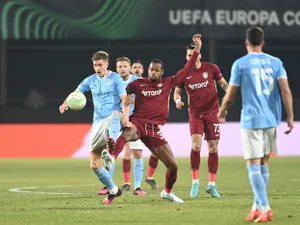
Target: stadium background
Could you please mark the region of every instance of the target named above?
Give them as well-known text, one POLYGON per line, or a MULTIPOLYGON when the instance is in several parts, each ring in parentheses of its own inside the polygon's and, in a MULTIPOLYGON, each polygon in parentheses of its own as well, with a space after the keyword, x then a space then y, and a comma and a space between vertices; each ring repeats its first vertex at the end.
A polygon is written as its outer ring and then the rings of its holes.
MULTIPOLYGON (((88 133, 92 117, 92 107, 90 95, 88 95, 88 106, 81 112, 68 112, 63 115, 59 114, 58 107, 69 93, 74 90, 83 78, 94 73, 90 59, 94 51, 105 50, 110 54, 110 69, 115 70, 115 61, 117 57, 126 56, 133 60, 138 59, 142 61, 146 70, 143 77, 147 76, 147 67, 151 59, 159 57, 165 64, 165 77, 175 74, 185 63, 185 46, 190 43, 192 34, 198 32, 203 34, 203 42, 202 55, 203 59, 218 64, 225 78, 229 80, 231 66, 234 60, 246 53, 244 46, 244 31, 252 25, 258 25, 264 28, 266 42, 265 51, 281 58, 287 70, 294 98, 295 120, 300 121, 300 91, 297 87, 300 83, 299 69, 300 31, 300 5, 299 1, 267 1, 234 0, 230 1, 215 0, 199 1, 170 1, 146 0, 142 1, 124 0, 109 1, 91 0, 87 1, 75 0, 40 0, 22 1, 12 0, 0 2, 1 11, 0 98, 0 158, 71 157, 86 157, 88 133)), ((187 106, 181 111, 176 110, 175 105, 171 99, 170 106, 170 117, 164 128, 164 134, 169 140, 177 156, 189 156, 190 143, 188 126, 187 106)), ((222 136, 219 153, 224 156, 241 156, 241 149, 239 131, 240 97, 228 114, 228 123, 221 126, 222 136), (231 147, 232 139, 237 140, 237 144, 231 147)), ((278 131, 279 155, 300 155, 297 149, 296 141, 300 134, 297 127, 290 136, 282 135, 286 125, 282 124, 278 131)), ((219 95, 221 100, 224 95, 221 89, 219 95)), ((146 156, 150 152, 145 151, 146 156)))

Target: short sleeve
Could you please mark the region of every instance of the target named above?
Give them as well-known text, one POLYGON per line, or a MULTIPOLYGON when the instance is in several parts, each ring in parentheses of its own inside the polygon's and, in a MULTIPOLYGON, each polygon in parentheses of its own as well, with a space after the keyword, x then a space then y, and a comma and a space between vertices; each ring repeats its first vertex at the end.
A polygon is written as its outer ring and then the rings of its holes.
POLYGON ((276 75, 276 79, 285 78, 287 78, 287 73, 283 65, 282 61, 278 59, 278 69, 276 75))
POLYGON ((83 93, 85 93, 89 91, 90 91, 90 85, 91 81, 90 77, 88 77, 84 79, 79 85, 76 90, 78 90, 83 93))
POLYGON ((173 75, 172 83, 172 87, 180 87, 180 88, 184 87, 184 83, 186 76, 187 73, 185 69, 181 69, 181 71, 180 69, 174 77, 173 75))
POLYGON ((219 67, 216 65, 214 65, 214 68, 213 73, 214 79, 218 81, 219 80, 223 78, 221 77, 223 77, 219 67))
POLYGON ((115 86, 119 96, 124 95, 126 95, 126 90, 125 85, 123 81, 120 76, 121 75, 117 75, 115 79, 115 86))
POLYGON ((231 70, 231 74, 229 84, 233 86, 241 86, 241 74, 239 68, 238 63, 239 62, 235 61, 232 66, 231 70))
POLYGON ((137 80, 133 81, 128 84, 126 90, 128 95, 129 94, 134 94, 136 91, 136 85, 137 81, 135 81, 137 80))

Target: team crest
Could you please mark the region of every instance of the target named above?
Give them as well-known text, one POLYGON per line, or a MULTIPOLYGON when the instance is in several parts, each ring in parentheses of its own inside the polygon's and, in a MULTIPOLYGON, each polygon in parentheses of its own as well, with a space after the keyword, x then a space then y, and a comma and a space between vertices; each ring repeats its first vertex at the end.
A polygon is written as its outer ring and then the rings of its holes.
POLYGON ((158 88, 162 87, 162 83, 158 83, 157 87, 160 87, 158 88))
POLYGON ((205 73, 202 73, 203 78, 207 79, 208 77, 208 72, 203 72, 205 73))
POLYGON ((109 79, 110 80, 106 80, 108 81, 106 82, 108 86, 111 86, 113 83, 113 81, 109 79))

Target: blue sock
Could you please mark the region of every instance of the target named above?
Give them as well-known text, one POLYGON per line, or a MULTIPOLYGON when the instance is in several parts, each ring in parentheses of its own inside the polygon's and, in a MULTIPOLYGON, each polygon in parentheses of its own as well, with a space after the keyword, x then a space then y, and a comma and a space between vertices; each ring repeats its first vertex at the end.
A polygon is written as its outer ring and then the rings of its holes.
POLYGON ((109 171, 109 173, 111 176, 113 178, 116 166, 116 163, 114 163, 112 167, 109 171))
POLYGON ((110 137, 116 141, 119 135, 121 129, 121 125, 120 118, 118 114, 114 115, 111 116, 111 121, 110 125, 109 130, 110 137))
POLYGON ((97 170, 93 170, 96 175, 101 182, 110 190, 114 188, 115 187, 116 187, 115 183, 113 182, 112 178, 107 170, 103 167, 102 167, 97 170))
POLYGON ((261 172, 265 182, 266 188, 268 186, 269 180, 269 170, 268 165, 264 165, 262 166, 261 167, 261 172))
MULTIPOLYGON (((269 170, 268 165, 265 165, 261 166, 261 171, 263 178, 265 182, 266 188, 267 188, 269 181, 269 170)), ((252 210, 254 210, 258 207, 258 203, 259 204, 257 199, 254 196, 254 203, 252 207, 252 210)))
POLYGON ((258 201, 260 206, 267 207, 269 207, 269 203, 267 195, 265 182, 263 177, 261 173, 261 170, 260 165, 250 164, 248 165, 247 166, 249 175, 250 183, 252 187, 252 189, 255 195, 256 200, 258 201))
POLYGON ((135 189, 137 188, 141 188, 141 184, 143 175, 144 165, 143 159, 134 159, 134 166, 133 170, 134 176, 134 183, 135 189))

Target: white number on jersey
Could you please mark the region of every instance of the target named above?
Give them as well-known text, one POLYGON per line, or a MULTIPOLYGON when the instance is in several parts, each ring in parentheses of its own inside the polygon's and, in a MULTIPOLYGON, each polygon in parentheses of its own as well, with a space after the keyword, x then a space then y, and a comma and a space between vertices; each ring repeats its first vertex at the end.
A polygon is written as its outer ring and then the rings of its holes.
POLYGON ((270 95, 274 88, 274 80, 272 76, 273 72, 273 69, 271 68, 256 68, 251 70, 251 73, 255 75, 256 89, 257 95, 262 95, 262 94, 266 95, 270 95), (266 89, 265 86, 268 86, 266 89), (266 85, 263 85, 264 84, 266 85))

